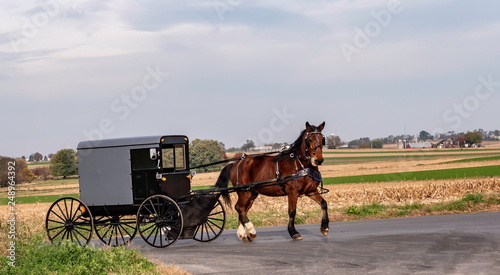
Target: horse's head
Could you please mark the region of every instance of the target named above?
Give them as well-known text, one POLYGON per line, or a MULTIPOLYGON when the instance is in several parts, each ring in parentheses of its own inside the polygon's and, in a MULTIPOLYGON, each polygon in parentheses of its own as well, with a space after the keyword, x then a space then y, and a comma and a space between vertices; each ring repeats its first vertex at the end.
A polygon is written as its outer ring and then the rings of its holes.
POLYGON ((304 142, 306 157, 310 158, 310 162, 312 166, 317 166, 322 164, 324 160, 322 153, 323 146, 325 145, 325 138, 321 132, 324 128, 326 122, 324 122, 318 126, 311 125, 306 121, 306 129, 303 136, 305 142, 304 142))

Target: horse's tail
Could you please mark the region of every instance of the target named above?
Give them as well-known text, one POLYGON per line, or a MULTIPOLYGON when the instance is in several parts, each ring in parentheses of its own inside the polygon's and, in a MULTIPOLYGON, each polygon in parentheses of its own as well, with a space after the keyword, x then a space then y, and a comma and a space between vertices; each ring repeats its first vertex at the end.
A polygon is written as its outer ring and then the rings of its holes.
MULTIPOLYGON (((233 165, 233 163, 230 164, 224 167, 219 176, 215 186, 218 188, 228 188, 228 185, 230 180, 230 176, 233 165)), ((221 194, 227 206, 231 207, 231 199, 228 191, 222 191, 221 194)))

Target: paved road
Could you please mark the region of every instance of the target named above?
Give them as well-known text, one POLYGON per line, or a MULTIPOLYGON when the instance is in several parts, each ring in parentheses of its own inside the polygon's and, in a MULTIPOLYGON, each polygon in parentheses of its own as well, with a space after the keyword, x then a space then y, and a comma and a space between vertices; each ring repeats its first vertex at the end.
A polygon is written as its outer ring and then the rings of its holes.
POLYGON ((500 212, 392 219, 331 223, 330 235, 326 237, 320 236, 319 224, 297 226, 304 239, 300 241, 291 241, 285 227, 257 228, 259 238, 252 243, 241 243, 236 237, 235 230, 227 230, 216 240, 209 243, 201 243, 191 240, 180 240, 172 246, 164 249, 157 249, 148 246, 137 237, 132 245, 137 247, 149 258, 168 264, 174 264, 194 274, 266 274, 270 273, 293 274, 500 274, 500 212))

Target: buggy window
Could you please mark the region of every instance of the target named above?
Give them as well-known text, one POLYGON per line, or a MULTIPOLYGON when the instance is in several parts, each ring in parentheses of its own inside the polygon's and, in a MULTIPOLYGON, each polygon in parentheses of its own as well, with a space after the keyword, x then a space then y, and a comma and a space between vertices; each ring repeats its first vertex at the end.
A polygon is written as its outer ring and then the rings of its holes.
POLYGON ((131 151, 130 149, 130 154, 132 166, 132 170, 142 170, 153 169, 157 169, 157 161, 153 160, 151 160, 150 155, 150 150, 148 149, 132 149, 131 151))
POLYGON ((162 149, 162 168, 172 171, 181 170, 186 170, 185 151, 185 144, 173 144, 171 145, 165 145, 162 149))

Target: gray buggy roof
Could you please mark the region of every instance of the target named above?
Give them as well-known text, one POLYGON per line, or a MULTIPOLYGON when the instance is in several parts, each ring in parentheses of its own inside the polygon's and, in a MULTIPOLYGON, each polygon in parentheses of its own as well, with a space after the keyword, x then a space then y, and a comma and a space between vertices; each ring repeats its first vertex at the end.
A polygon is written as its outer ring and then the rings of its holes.
POLYGON ((157 135, 159 136, 151 136, 137 137, 127 138, 105 139, 101 140, 83 141, 78 144, 77 148, 78 150, 87 149, 107 148, 116 147, 133 146, 148 145, 155 144, 159 144, 161 139, 163 136, 157 135))

